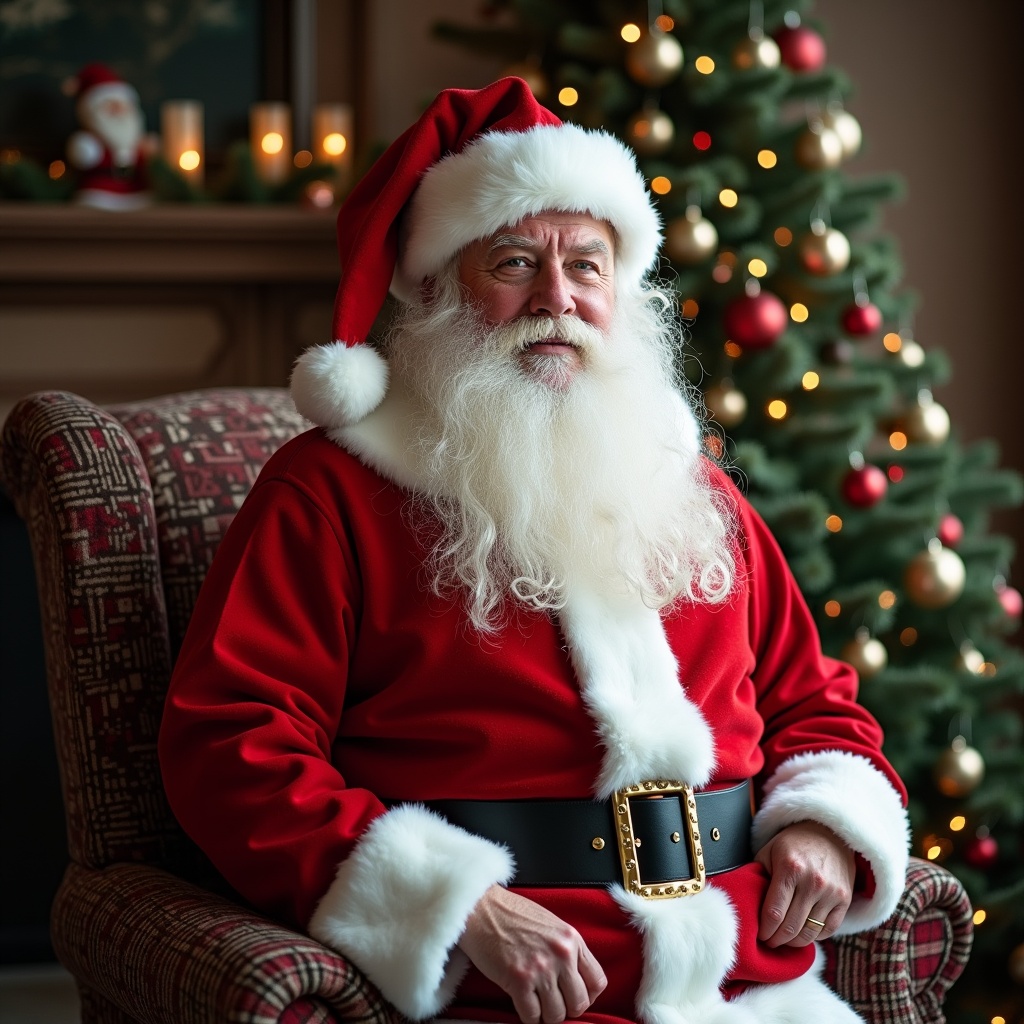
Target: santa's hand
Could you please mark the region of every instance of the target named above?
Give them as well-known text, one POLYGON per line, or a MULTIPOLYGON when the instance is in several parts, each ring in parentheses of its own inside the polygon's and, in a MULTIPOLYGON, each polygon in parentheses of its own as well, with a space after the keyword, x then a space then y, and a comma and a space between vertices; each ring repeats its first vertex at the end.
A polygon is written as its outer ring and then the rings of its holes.
POLYGON ((95 167, 101 162, 104 151, 103 143, 93 134, 85 131, 75 131, 67 141, 67 155, 72 165, 81 170, 89 170, 95 167))
POLYGON ((495 885, 485 893, 470 916, 465 930, 458 944, 478 970, 511 996, 515 1010, 524 1024, 553 1024, 582 1015, 607 985, 605 974, 577 931, 539 904, 495 885))
POLYGON ((771 878, 760 916, 759 939, 771 947, 786 946, 801 947, 834 934, 844 919, 851 902, 855 875, 854 853, 830 829, 816 822, 806 821, 789 826, 778 833, 756 853, 755 859, 765 867, 771 878))

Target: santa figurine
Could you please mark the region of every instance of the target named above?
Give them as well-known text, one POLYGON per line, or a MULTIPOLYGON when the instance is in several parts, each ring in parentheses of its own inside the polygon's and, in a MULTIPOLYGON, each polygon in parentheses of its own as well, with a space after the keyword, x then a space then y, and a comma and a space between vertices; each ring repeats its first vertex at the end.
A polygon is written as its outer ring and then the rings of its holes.
POLYGON ((146 162, 155 148, 153 139, 145 134, 138 92, 104 64, 92 63, 83 68, 68 84, 68 90, 76 99, 76 112, 81 128, 68 139, 67 150, 69 162, 81 173, 75 200, 81 204, 112 210, 136 209, 152 201, 147 188, 146 162))

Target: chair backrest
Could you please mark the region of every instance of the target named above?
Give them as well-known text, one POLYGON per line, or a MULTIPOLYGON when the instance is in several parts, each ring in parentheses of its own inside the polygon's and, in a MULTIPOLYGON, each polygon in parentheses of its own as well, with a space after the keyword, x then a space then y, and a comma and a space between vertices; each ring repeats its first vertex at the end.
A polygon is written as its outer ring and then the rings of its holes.
POLYGON ((181 832, 165 800, 156 751, 157 734, 171 668, 200 587, 225 530, 271 453, 307 426, 284 389, 217 389, 173 395, 105 410, 65 391, 34 394, 18 404, 5 422, 0 449, 0 478, 27 526, 34 557, 43 625, 48 688, 66 811, 69 853, 74 861, 93 868, 126 861, 156 863, 177 874, 205 881, 213 876, 205 860, 181 832))

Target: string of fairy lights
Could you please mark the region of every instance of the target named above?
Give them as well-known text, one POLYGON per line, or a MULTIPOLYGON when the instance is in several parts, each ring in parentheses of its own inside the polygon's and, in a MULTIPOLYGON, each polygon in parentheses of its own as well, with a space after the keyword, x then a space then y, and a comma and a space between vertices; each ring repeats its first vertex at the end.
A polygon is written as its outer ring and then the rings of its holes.
MULTIPOLYGON (((787 303, 767 287, 774 272, 769 252, 744 257, 720 243, 714 210, 736 213, 744 206, 743 188, 720 182, 707 203, 685 167, 677 176, 660 164, 649 186, 661 202, 683 188, 686 203, 680 216, 666 218, 664 251, 673 264, 691 270, 705 268, 712 284, 725 285, 743 274, 743 294, 725 304, 721 320, 727 367, 751 352, 770 348, 792 324, 805 324, 816 316, 812 303, 796 298, 787 303)), ((849 239, 832 224, 827 202, 817 198, 804 225, 779 224, 770 231, 779 262, 792 258, 812 278, 824 279, 850 270, 854 293, 839 314, 840 335, 820 352, 825 363, 841 366, 881 335, 880 359, 889 359, 906 376, 925 380, 926 354, 908 327, 885 331, 883 314, 873 302, 849 239)), ((884 499, 890 486, 901 484, 907 472, 899 457, 908 449, 944 445, 950 434, 950 417, 923 382, 896 413, 875 424, 875 435, 850 448, 849 469, 840 484, 842 501, 853 510, 866 510, 884 499)), ((624 136, 641 158, 657 158, 677 149, 677 127, 659 105, 658 92, 684 72, 684 52, 672 19, 650 3, 647 21, 622 24, 623 64, 628 77, 647 90, 639 110, 625 121, 624 136)), ((791 154, 765 146, 755 149, 753 173, 769 174, 793 163, 809 172, 832 172, 858 153, 863 142, 860 124, 837 98, 805 108, 806 121, 793 135, 791 154)), ((902 570, 900 582, 907 599, 921 610, 940 612, 951 607, 965 590, 967 566, 955 549, 964 536, 964 524, 947 508, 937 508, 935 527, 902 570)), ((753 0, 746 33, 736 40, 727 59, 733 74, 784 66, 795 74, 820 70, 827 61, 823 38, 791 11, 773 34, 765 33, 761 2, 753 0)), ((938 862, 951 854, 958 842, 965 861, 980 870, 994 863, 999 851, 990 822, 971 822, 965 812, 953 814, 946 827, 921 838, 920 854, 938 862)), ((961 801, 983 781, 985 766, 981 755, 970 743, 970 722, 962 715, 950 726, 949 744, 934 766, 935 786, 945 796, 961 801)), ((863 680, 879 673, 889 665, 890 650, 835 597, 827 597, 820 609, 829 620, 847 615, 855 629, 839 656, 855 666, 863 680)), ((704 401, 711 416, 725 431, 740 425, 751 413, 750 403, 726 370, 704 387, 704 401)), ((992 677, 998 671, 953 619, 949 628, 955 651, 953 668, 966 677, 992 677)), ((586 115, 585 82, 562 85, 555 95, 566 116, 586 115)), ((541 100, 551 91, 536 55, 506 71, 524 77, 541 100)), ((1022 597, 1000 574, 992 583, 1000 604, 1009 618, 1021 616, 1022 597)), ((686 69, 695 82, 721 72, 723 55, 699 53, 686 69)), ((793 397, 779 393, 762 406, 768 423, 782 423, 794 413, 793 397)), ((807 368, 800 376, 799 391, 807 393, 827 388, 829 370, 807 368)), ((705 127, 697 126, 688 140, 696 152, 714 154, 715 138, 705 127)), ((894 642, 907 649, 920 642, 918 628, 906 625, 893 631, 894 642)), ((874 597, 880 610, 893 613, 900 601, 896 589, 887 587, 874 597)), ((824 525, 832 536, 844 530, 844 508, 829 510, 824 525)), ((685 319, 696 318, 700 308, 696 297, 682 297, 680 310, 685 319)), ((712 434, 706 439, 710 450, 722 453, 722 438, 712 434)), ((986 909, 975 910, 975 925, 985 922, 986 909)), ((990 1024, 1006 1024, 996 1015, 990 1024)))

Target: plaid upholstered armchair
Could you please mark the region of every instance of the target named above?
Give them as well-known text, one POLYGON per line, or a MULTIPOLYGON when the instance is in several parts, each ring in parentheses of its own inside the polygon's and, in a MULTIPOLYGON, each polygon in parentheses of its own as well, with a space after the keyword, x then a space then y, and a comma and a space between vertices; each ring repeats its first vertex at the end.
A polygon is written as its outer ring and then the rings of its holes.
MULTIPOLYGON (((399 1016, 349 962, 337 954, 243 907, 183 834, 165 802, 156 756, 156 735, 170 669, 204 575, 227 525, 271 453, 305 426, 283 389, 199 391, 105 410, 62 391, 32 395, 15 408, 3 426, 0 479, 27 523, 37 570, 44 626, 49 692, 65 801, 70 863, 52 909, 52 938, 59 957, 79 982, 84 1024, 256 1022, 398 1021, 399 1016)), ((966 963, 971 937, 970 907, 961 885, 942 868, 914 859, 901 905, 889 923, 872 932, 827 943, 829 980, 871 1023, 902 1024, 942 1021, 943 997, 966 963)))

